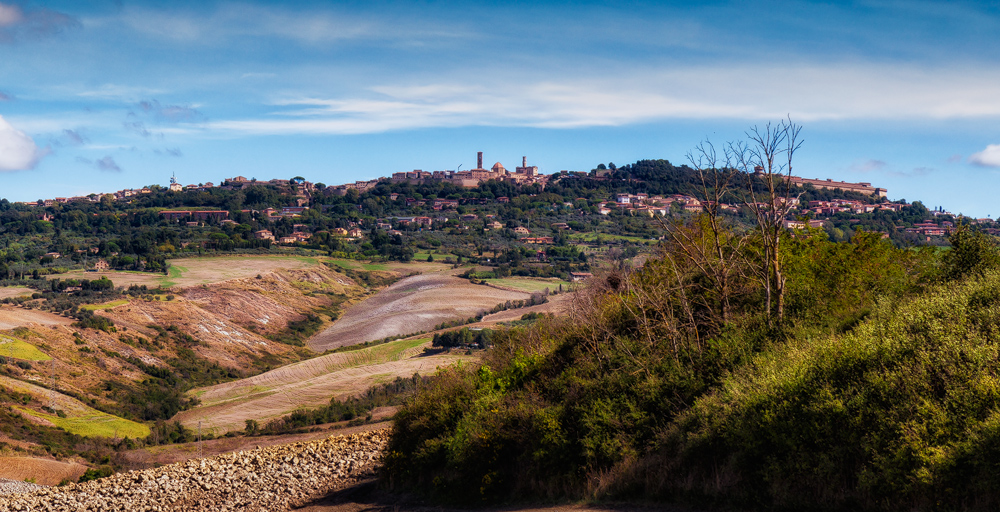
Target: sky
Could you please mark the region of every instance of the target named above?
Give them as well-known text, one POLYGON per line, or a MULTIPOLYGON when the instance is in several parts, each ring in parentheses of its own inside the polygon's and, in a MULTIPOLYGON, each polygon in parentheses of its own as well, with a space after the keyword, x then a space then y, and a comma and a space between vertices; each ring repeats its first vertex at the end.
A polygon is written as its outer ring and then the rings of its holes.
POLYGON ((498 161, 512 169, 525 157, 542 172, 585 171, 612 162, 619 166, 642 159, 663 158, 680 165, 702 140, 718 145, 745 139, 747 130, 787 118, 802 126, 803 144, 794 157, 794 174, 804 177, 866 182, 888 189, 888 196, 977 217, 1000 216, 1000 5, 995 2, 711 2, 338 2, 32 1, 0 0, 0 196, 16 202, 167 184, 173 174, 181 184, 216 183, 235 175, 264 179, 298 177, 331 185, 386 176, 398 171, 472 169, 481 150, 487 167, 498 161))

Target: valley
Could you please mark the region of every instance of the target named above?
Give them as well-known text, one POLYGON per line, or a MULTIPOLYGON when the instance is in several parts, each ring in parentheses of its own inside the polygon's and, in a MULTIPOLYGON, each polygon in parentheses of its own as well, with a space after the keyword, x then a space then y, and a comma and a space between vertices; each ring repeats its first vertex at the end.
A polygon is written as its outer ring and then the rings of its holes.
MULTIPOLYGON (((476 361, 479 355, 465 351, 432 349, 429 336, 438 325, 484 314, 504 302, 525 300, 549 285, 550 281, 530 278, 488 285, 457 277, 463 271, 441 263, 367 263, 319 258, 239 256, 177 259, 167 276, 135 272, 102 273, 119 287, 147 287, 151 292, 80 306, 114 325, 108 330, 81 328, 70 317, 35 308, 38 300, 0 306, 0 356, 7 358, 0 379, 1 401, 31 429, 65 432, 64 447, 54 454, 38 435, 26 438, 15 430, 0 435, 0 457, 5 457, 0 479, 31 480, 48 485, 75 479, 100 461, 78 450, 93 439, 102 447, 125 440, 154 439, 153 445, 136 447, 127 457, 116 456, 114 463, 124 469, 162 459, 164 436, 190 436, 199 431, 217 451, 277 443, 289 436, 235 438, 222 436, 243 433, 247 419, 263 424, 305 408, 324 407, 332 398, 347 399, 377 385, 417 374, 431 376, 441 367, 476 361), (183 379, 185 392, 167 399, 153 388, 180 385, 183 379), (373 282, 392 284, 373 289, 373 282)), ((562 293, 543 304, 489 314, 469 327, 489 327, 533 311, 559 312, 571 295, 562 293)), ((393 408, 384 408, 371 421, 384 420, 393 408)), ((79 276, 60 274, 59 279, 96 277, 81 272, 79 276)), ((93 452, 115 453, 111 445, 93 452)), ((347 425, 331 424, 330 428, 342 429, 347 425)))

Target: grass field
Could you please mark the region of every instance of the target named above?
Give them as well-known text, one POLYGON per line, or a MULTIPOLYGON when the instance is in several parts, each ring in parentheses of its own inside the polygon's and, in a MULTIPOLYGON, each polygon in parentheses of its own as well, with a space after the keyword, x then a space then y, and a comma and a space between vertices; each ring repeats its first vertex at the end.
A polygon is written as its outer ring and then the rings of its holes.
POLYGON ((493 279, 483 280, 490 284, 528 292, 540 292, 547 288, 554 293, 559 290, 559 286, 562 285, 564 290, 568 290, 572 283, 557 279, 520 278, 512 277, 513 278, 493 279))
POLYGON ((50 361, 51 357, 42 352, 35 346, 21 340, 0 336, 0 356, 9 357, 25 360, 34 361, 50 361))
POLYGON ((149 436, 150 430, 146 425, 121 418, 96 410, 72 397, 40 387, 30 383, 0 375, 0 385, 24 393, 32 395, 34 399, 47 404, 51 403, 54 409, 64 411, 66 418, 20 406, 14 406, 22 415, 46 422, 72 433, 87 437, 124 437, 139 438, 149 436))
POLYGON ((586 242, 593 242, 598 240, 607 241, 617 241, 621 240, 625 241, 641 243, 652 243, 656 242, 640 237, 608 234, 602 233, 589 232, 587 233, 574 233, 567 236, 571 241, 586 242))
POLYGON ((80 309, 87 310, 103 310, 108 309, 129 303, 129 299, 123 299, 101 304, 89 304, 80 306, 80 309))
POLYGON ((389 271, 389 265, 378 263, 369 263, 358 260, 338 259, 331 259, 330 262, 341 268, 355 270, 378 271, 389 271))
POLYGON ((62 418, 57 415, 32 410, 17 406, 12 406, 23 414, 46 420, 58 427, 71 433, 86 437, 95 437, 118 438, 129 437, 134 439, 146 437, 151 433, 148 426, 118 417, 92 409, 85 413, 71 415, 67 413, 67 418, 62 418))

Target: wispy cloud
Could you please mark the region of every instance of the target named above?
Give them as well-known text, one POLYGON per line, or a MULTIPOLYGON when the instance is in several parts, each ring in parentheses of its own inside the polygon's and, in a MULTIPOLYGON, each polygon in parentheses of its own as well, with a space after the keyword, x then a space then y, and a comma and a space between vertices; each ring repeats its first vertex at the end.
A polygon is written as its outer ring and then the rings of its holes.
POLYGON ((35 39, 53 35, 66 29, 79 27, 80 23, 76 18, 60 12, 44 8, 25 8, 16 4, 0 3, 0 43, 13 43, 23 39, 35 39))
POLYGON ((122 23, 137 32, 150 37, 183 43, 216 44, 222 41, 246 38, 276 38, 311 45, 328 44, 340 41, 364 39, 383 42, 417 39, 428 41, 474 37, 475 33, 453 25, 449 26, 432 19, 423 19, 418 23, 405 23, 383 16, 371 16, 330 8, 297 9, 293 8, 230 2, 219 4, 208 12, 176 9, 169 11, 144 7, 129 6, 110 18, 89 18, 86 23, 97 26, 113 23, 122 23))
POLYGON ((112 156, 108 155, 104 157, 99 159, 94 163, 98 169, 102 171, 121 172, 122 168, 115 162, 112 156))
POLYGON ((67 143, 71 145, 78 146, 84 144, 87 140, 79 131, 75 130, 65 129, 63 132, 63 138, 67 143))
POLYGON ((162 155, 176 157, 182 157, 183 155, 182 151, 178 148, 166 148, 162 150, 158 149, 154 149, 154 153, 158 155, 162 155))
POLYGON ((600 126, 612 126, 677 119, 776 119, 789 115, 798 122, 853 120, 948 119, 1000 117, 1000 95, 995 94, 995 83, 1000 83, 1000 70, 922 70, 918 68, 864 65, 825 66, 749 67, 727 66, 632 72, 628 82, 572 76, 558 79, 536 79, 517 77, 473 84, 455 79, 423 84, 374 86, 361 94, 339 98, 303 97, 274 101, 274 109, 267 117, 222 120, 205 124, 210 129, 260 134, 273 133, 365 133, 447 126, 516 126, 561 129, 600 126), (963 81, 950 78, 961 74, 963 81))
POLYGON ((969 158, 969 162, 975 165, 985 167, 1000 167, 1000 144, 990 144, 982 151, 972 154, 969 158))
POLYGON ((41 159, 49 153, 49 149, 40 149, 30 137, 15 128, 0 115, 0 171, 12 171, 33 169, 41 159))
POLYGON ((192 122, 201 120, 204 116, 197 110, 189 106, 177 105, 161 105, 157 99, 145 100, 138 103, 138 108, 143 112, 150 115, 158 121, 171 123, 184 122, 192 122))
POLYGON ((85 90, 76 92, 77 96, 88 98, 115 100, 121 101, 127 103, 136 103, 142 100, 142 98, 164 93, 163 89, 115 84, 104 84, 96 88, 89 88, 85 90))
POLYGON ((141 136, 147 138, 151 136, 152 132, 148 130, 144 122, 132 120, 128 120, 123 123, 123 127, 127 130, 133 133, 141 136))
POLYGON ((855 162, 850 166, 850 170, 854 172, 867 173, 884 169, 887 165, 886 161, 872 159, 861 162, 855 162))

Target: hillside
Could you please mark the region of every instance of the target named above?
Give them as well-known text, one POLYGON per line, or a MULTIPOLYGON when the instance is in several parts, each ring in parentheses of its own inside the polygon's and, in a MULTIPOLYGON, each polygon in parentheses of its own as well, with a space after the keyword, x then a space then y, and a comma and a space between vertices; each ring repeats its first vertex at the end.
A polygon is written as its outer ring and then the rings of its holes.
POLYGON ((762 297, 751 282, 735 281, 728 322, 712 316, 709 307, 720 307, 719 289, 694 266, 683 266, 679 246, 668 246, 641 269, 611 272, 583 295, 573 316, 498 336, 478 367, 447 369, 433 387, 423 389, 397 412, 386 475, 409 489, 448 503, 502 503, 508 496, 635 499, 713 508, 760 510, 996 510, 996 422, 1000 408, 1000 347, 996 333, 1000 320, 1000 246, 986 234, 960 230, 947 253, 897 249, 876 237, 857 237, 846 245, 815 236, 783 238, 788 289, 785 316, 780 322, 760 313, 762 297))
POLYGON ((422 351, 430 346, 429 339, 407 339, 353 351, 328 354, 284 366, 256 376, 192 390, 191 394, 199 400, 199 405, 176 415, 173 419, 192 429, 200 425, 204 432, 221 435, 231 431, 243 431, 246 420, 254 420, 262 424, 301 409, 323 407, 333 398, 342 399, 353 396, 377 384, 390 381, 398 377, 407 378, 415 374, 432 375, 440 368, 463 362, 473 361, 476 357, 447 353, 428 355, 422 351))
POLYGON ((512 300, 523 300, 530 297, 529 293, 471 284, 466 280, 455 277, 455 271, 445 271, 408 277, 393 284, 376 295, 348 308, 340 319, 330 327, 310 339, 308 346, 313 350, 320 351, 381 339, 386 337, 433 330, 434 326, 445 322, 472 317, 497 305, 512 300))

